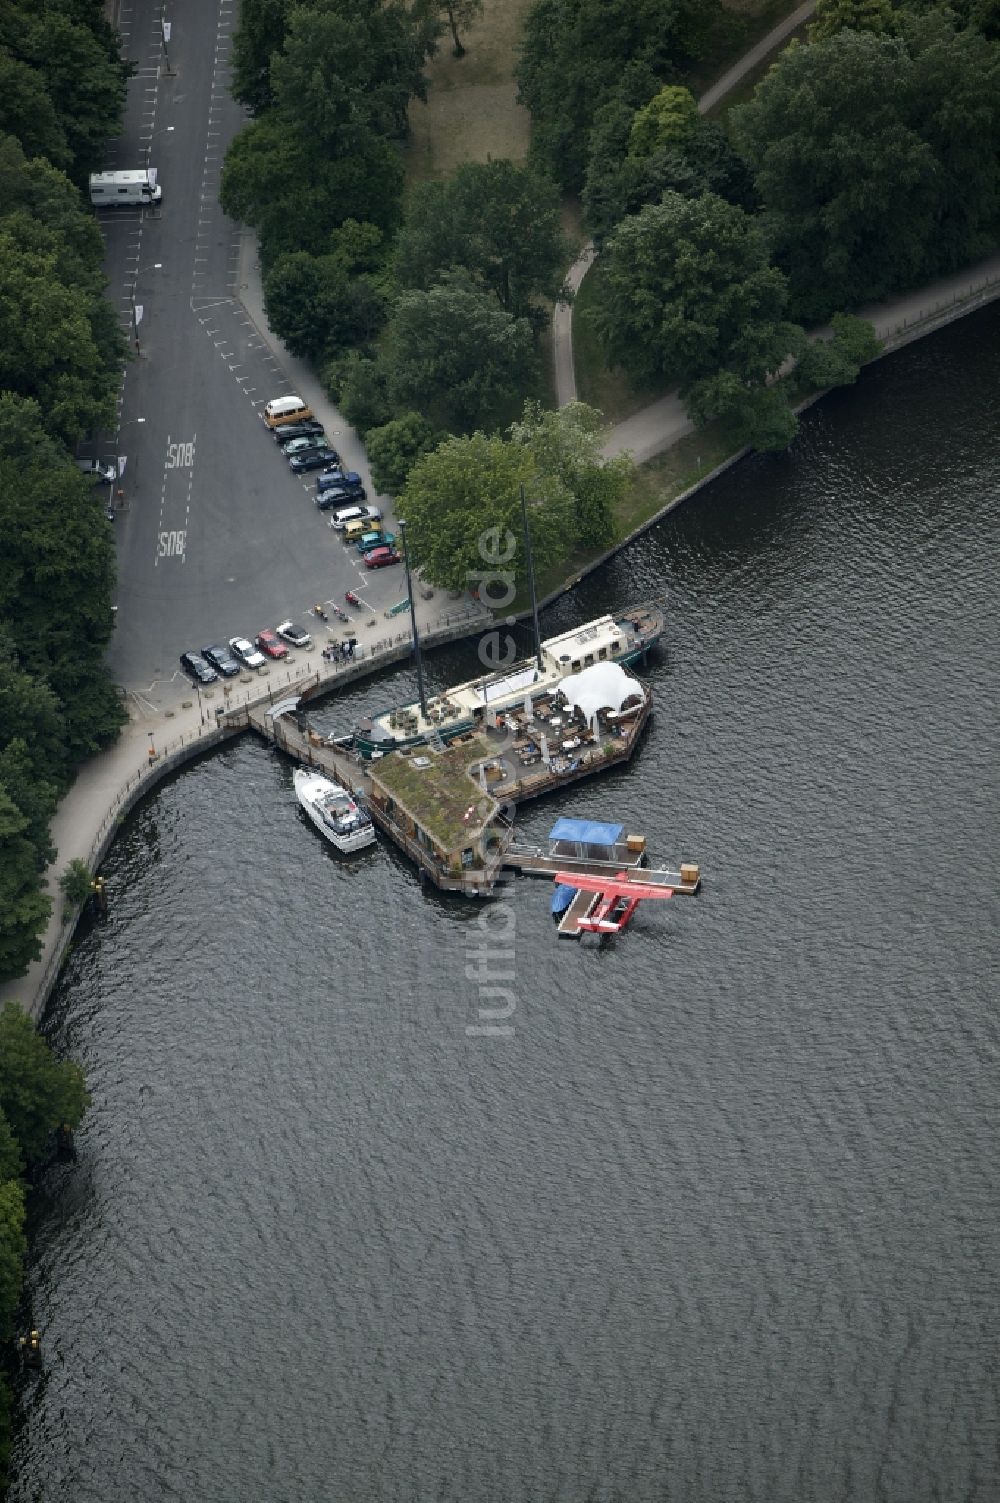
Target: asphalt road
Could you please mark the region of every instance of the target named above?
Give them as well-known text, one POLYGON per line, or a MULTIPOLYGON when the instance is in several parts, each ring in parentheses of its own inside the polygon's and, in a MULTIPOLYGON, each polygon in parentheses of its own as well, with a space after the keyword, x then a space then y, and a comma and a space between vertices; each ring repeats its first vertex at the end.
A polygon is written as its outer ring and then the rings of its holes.
MULTIPOLYGON (((316 510, 314 476, 294 477, 258 414, 265 401, 290 390, 282 366, 236 296, 241 231, 218 207, 218 186, 226 147, 244 119, 229 92, 231 39, 236 10, 230 0, 176 6, 166 56, 160 30, 161 7, 152 0, 135 0, 121 8, 124 54, 136 61, 122 135, 108 152, 107 170, 155 166, 164 194, 159 208, 106 211, 100 215, 110 287, 135 352, 124 374, 117 434, 100 439, 92 452, 125 458, 115 526, 119 558, 117 627, 108 658, 114 677, 150 708, 164 708, 191 692, 177 664, 180 652, 256 631, 290 615, 309 627, 305 614, 313 602, 341 600, 345 590, 359 585, 359 562, 316 510)), ((366 597, 376 615, 406 593, 400 568, 364 574, 366 597)), ((361 451, 355 435, 343 434, 353 460, 361 451)))

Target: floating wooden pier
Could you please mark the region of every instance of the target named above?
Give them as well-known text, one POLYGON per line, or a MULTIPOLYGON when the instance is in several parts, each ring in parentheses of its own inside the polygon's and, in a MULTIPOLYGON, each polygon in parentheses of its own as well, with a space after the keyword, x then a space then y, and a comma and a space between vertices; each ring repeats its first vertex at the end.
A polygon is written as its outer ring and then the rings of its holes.
MULTIPOLYGON (((511 786, 518 802, 546 793, 597 771, 630 759, 650 713, 649 697, 607 747, 591 746, 566 769, 559 772, 545 765, 521 767, 511 756, 504 787, 486 794, 478 781, 462 769, 462 803, 480 796, 496 811, 491 843, 479 866, 458 872, 443 861, 422 830, 406 817, 406 811, 385 801, 378 777, 386 762, 364 762, 350 749, 350 737, 341 741, 315 733, 294 711, 303 709, 302 694, 272 701, 270 696, 229 711, 219 722, 230 729, 252 729, 300 762, 323 772, 359 799, 379 829, 419 866, 422 875, 440 888, 476 897, 489 895, 504 867, 551 879, 558 870, 608 878, 622 871, 671 888, 679 895, 694 895, 700 888, 700 871, 695 865, 683 865, 679 871, 647 869, 644 838, 635 836, 620 838, 621 826, 595 826, 589 821, 561 821, 609 831, 605 845, 575 846, 565 841, 551 843, 548 850, 515 842, 511 824, 500 815, 495 793, 506 797, 511 786)), ((483 742, 478 759, 475 747, 467 749, 471 764, 489 765, 495 731, 480 732, 483 742)), ((430 746, 420 774, 444 759, 442 753, 430 746)), ((315 681, 305 686, 306 692, 324 687, 315 681)))
POLYGON ((617 872, 624 870, 636 875, 641 872, 642 880, 671 887, 677 895, 696 895, 701 886, 700 868, 686 865, 680 870, 646 868, 643 864, 644 857, 628 853, 629 859, 598 860, 565 856, 551 856, 536 848, 524 848, 513 844, 504 855, 504 865, 518 870, 527 875, 553 878, 557 871, 574 871, 584 875, 613 877, 617 872))

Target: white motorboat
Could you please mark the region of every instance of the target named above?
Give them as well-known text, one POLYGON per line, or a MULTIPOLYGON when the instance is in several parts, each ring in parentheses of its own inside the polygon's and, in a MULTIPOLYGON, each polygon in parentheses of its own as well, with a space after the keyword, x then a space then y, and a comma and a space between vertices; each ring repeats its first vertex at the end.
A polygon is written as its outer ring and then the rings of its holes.
POLYGON ((294 789, 299 802, 317 829, 341 852, 350 853, 367 847, 375 842, 375 828, 370 817, 343 788, 323 775, 312 770, 296 769, 293 775, 294 789))

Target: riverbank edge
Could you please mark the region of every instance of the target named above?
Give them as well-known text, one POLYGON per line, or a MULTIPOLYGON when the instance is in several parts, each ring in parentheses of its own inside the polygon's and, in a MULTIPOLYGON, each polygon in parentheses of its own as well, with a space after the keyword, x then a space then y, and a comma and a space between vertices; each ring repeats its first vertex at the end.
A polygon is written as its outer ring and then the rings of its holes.
MULTIPOLYGON (((82 814, 87 808, 87 793, 79 787, 83 779, 103 764, 111 773, 102 779, 107 802, 93 838, 56 856, 61 865, 77 854, 94 874, 106 857, 123 822, 141 800, 178 769, 246 732, 222 723, 217 719, 236 706, 278 702, 315 683, 316 665, 304 657, 277 683, 264 688, 252 685, 241 698, 230 696, 210 720, 192 702, 184 714, 168 713, 152 724, 130 721, 117 741, 86 763, 63 801, 63 806, 77 794, 82 814), (174 731, 174 738, 156 750, 160 735, 174 731)), ((43 939, 42 953, 22 977, 0 982, 0 1007, 11 1000, 38 1022, 66 961, 86 906, 68 903, 58 886, 50 891, 54 908, 43 939)), ((412 657, 412 641, 407 633, 405 638, 363 659, 328 666, 322 672, 321 694, 374 674, 412 657)), ((478 616, 421 637, 422 647, 442 646, 474 636, 489 627, 490 621, 478 616)), ((46 872, 51 882, 56 876, 55 862, 46 872)))
MULTIPOLYGON (((755 452, 750 446, 742 446, 680 493, 665 503, 593 560, 578 568, 563 582, 538 601, 539 610, 552 605, 587 577, 718 477, 755 452)), ((885 338, 879 354, 863 369, 921 339, 1000 299, 1000 272, 996 278, 962 298, 909 324, 905 320, 899 329, 885 338)), ((841 387, 817 392, 792 408, 797 417, 841 387)), ((658 454, 667 452, 679 438, 698 431, 693 424, 684 433, 676 435, 655 454, 648 455, 642 463, 647 463, 658 454)), ((530 619, 532 610, 528 607, 512 612, 518 621, 530 619)))

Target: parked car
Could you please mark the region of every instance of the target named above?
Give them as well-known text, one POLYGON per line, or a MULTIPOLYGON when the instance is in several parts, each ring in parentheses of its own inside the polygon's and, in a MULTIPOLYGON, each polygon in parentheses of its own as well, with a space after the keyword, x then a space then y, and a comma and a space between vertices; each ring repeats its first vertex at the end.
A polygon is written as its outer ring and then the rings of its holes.
POLYGON ((360 473, 353 471, 346 471, 337 463, 317 476, 316 484, 317 492, 321 493, 331 488, 341 488, 346 490, 362 499, 366 499, 366 492, 360 473))
POLYGON ((211 645, 202 649, 201 656, 223 677, 232 677, 237 676, 240 670, 240 665, 227 649, 219 645, 211 645))
POLYGON ((316 435, 294 437, 281 445, 282 450, 288 459, 297 454, 314 450, 328 450, 329 446, 321 429, 320 434, 316 435))
POLYGON ((297 422, 281 425, 271 430, 278 445, 282 446, 289 441, 297 438, 323 434, 322 424, 314 419, 307 419, 297 422))
POLYGON ((363 535, 355 545, 359 553, 364 555, 381 546, 392 547, 396 541, 395 535, 390 532, 383 532, 379 530, 374 530, 363 535))
POLYGON ((285 659, 288 655, 288 648, 277 637, 273 629, 262 629, 256 636, 256 645, 265 656, 274 659, 285 659))
POLYGON ((364 555, 364 564, 367 569, 375 569, 400 563, 402 557, 393 547, 381 546, 364 555))
POLYGON ((266 661, 262 653, 256 649, 248 639, 240 637, 234 637, 229 640, 229 646, 234 656, 247 667, 255 670, 264 666, 266 661))
POLYGON ((299 648, 305 648, 312 645, 312 639, 310 634, 290 620, 286 620, 276 627, 277 635, 292 645, 299 648))
POLYGON ((354 508, 365 511, 363 503, 365 491, 355 492, 340 486, 336 486, 327 489, 317 494, 316 501, 317 507, 321 510, 327 510, 333 508, 340 510, 354 508))
POLYGON ((289 460, 289 465, 293 472, 300 473, 329 465, 336 452, 328 448, 311 450, 294 454, 289 460))
POLYGON ((180 663, 183 670, 195 681, 200 684, 209 684, 217 681, 218 674, 204 659, 200 654, 188 650, 180 655, 180 663))
MULTIPOLYGON (((382 516, 381 510, 377 507, 372 505, 357 505, 351 504, 340 508, 330 520, 330 526, 339 531, 343 530, 351 521, 380 521, 382 516)), ((325 498, 317 498, 317 505, 322 509, 326 509, 327 505, 325 498)))

